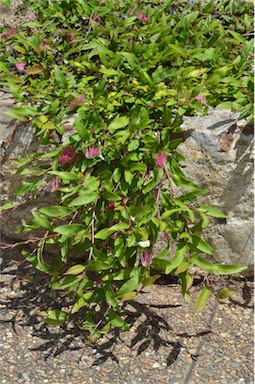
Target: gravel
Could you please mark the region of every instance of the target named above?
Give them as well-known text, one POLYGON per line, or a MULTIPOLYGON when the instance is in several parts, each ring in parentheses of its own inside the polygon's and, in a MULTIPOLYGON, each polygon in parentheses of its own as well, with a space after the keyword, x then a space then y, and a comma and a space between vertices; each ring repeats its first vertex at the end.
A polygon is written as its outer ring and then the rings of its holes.
POLYGON ((130 332, 114 332, 105 337, 96 344, 89 344, 82 333, 72 328, 67 331, 43 324, 38 313, 53 300, 44 285, 44 279, 22 260, 19 250, 4 250, 1 255, 2 271, 0 278, 1 295, 0 304, 0 383, 69 384, 93 383, 118 384, 153 384, 157 383, 194 384, 236 384, 241 383, 245 384, 253 382, 253 282, 231 278, 218 278, 211 282, 213 288, 228 287, 235 290, 235 296, 224 304, 218 304, 213 294, 203 312, 194 313, 194 303, 201 285, 197 285, 191 289, 192 302, 189 306, 183 301, 179 286, 165 279, 164 284, 146 288, 137 296, 137 300, 126 305, 125 312, 129 315, 131 328, 130 332), (22 279, 22 275, 32 275, 33 282, 22 279), (243 298, 243 290, 250 291, 249 300, 243 298))

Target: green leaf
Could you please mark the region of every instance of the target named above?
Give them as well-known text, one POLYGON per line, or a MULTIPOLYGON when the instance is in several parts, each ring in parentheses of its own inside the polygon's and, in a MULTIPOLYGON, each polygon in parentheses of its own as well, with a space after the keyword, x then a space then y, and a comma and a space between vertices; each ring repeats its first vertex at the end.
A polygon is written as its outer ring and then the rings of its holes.
MULTIPOLYGON (((87 305, 87 299, 84 297, 85 295, 84 296, 79 298, 75 304, 73 306, 71 312, 73 314, 77 312, 83 307, 87 305)), ((89 294, 90 292, 92 296, 92 294, 90 291, 89 294)))
POLYGON ((119 290, 115 293, 114 297, 116 298, 120 298, 128 293, 130 293, 134 291, 138 286, 139 282, 139 276, 134 276, 131 278, 120 287, 119 290))
POLYGON ((108 129, 108 130, 110 133, 114 133, 115 131, 128 125, 129 121, 128 117, 126 116, 120 116, 122 117, 117 117, 109 124, 108 129))
POLYGON ((225 218, 227 217, 224 213, 217 209, 209 206, 203 205, 200 206, 196 208, 199 212, 205 213, 206 215, 218 218, 225 218))
POLYGON ((60 178, 61 180, 66 181, 81 181, 83 179, 83 175, 80 171, 78 174, 73 172, 61 171, 48 171, 48 173, 56 176, 60 178))
POLYGON ((127 229, 129 229, 129 225, 123 222, 116 224, 109 228, 106 228, 101 230, 94 235, 95 239, 99 239, 104 240, 110 236, 112 234, 116 232, 121 231, 127 229))
POLYGON ((220 301, 222 301, 229 298, 233 296, 234 292, 233 290, 230 290, 226 288, 223 288, 221 291, 217 292, 217 297, 218 297, 220 301))
POLYGON ((98 193, 96 192, 89 192, 83 193, 81 190, 80 195, 80 196, 76 198, 72 201, 70 202, 68 206, 70 207, 81 206, 89 204, 97 200, 98 198, 98 193))
POLYGON ((73 211, 74 213, 74 209, 69 208, 62 206, 50 206, 48 207, 43 207, 39 209, 40 212, 48 216, 53 217, 64 217, 70 215, 73 211))
POLYGON ((85 232, 86 228, 84 225, 78 224, 72 224, 68 225, 64 225, 56 227, 53 231, 62 235, 69 236, 76 235, 82 232, 85 232))
POLYGON ((103 196, 106 200, 111 201, 121 201, 122 199, 121 197, 113 193, 108 191, 109 190, 104 189, 103 192, 103 196))
POLYGON ((195 311, 198 312, 202 310, 205 306, 211 294, 211 290, 209 288, 205 287, 201 290, 201 291, 196 301, 195 306, 195 311))
POLYGON ((128 330, 131 328, 128 325, 115 311, 112 310, 111 309, 107 315, 107 320, 114 326, 118 328, 120 328, 124 330, 128 330))
POLYGON ((241 34, 229 29, 228 32, 229 33, 233 36, 235 40, 242 44, 246 44, 246 39, 241 34))
POLYGON ((195 235, 191 234, 190 233, 189 239, 190 241, 189 246, 191 250, 191 251, 196 250, 198 250, 202 252, 210 255, 214 255, 215 253, 212 247, 206 242, 201 238, 195 235))
POLYGON ((178 267, 183 260, 185 256, 186 252, 186 246, 183 247, 177 250, 173 258, 170 260, 170 264, 167 265, 165 270, 165 274, 167 274, 171 273, 174 269, 178 267))
POLYGON ((19 187, 14 191, 14 195, 21 195, 30 193, 36 189, 37 188, 41 186, 45 183, 43 180, 34 180, 32 181, 22 181, 22 185, 19 187))
POLYGON ((150 286, 154 284, 156 280, 157 280, 162 276, 160 275, 154 275, 152 276, 146 277, 141 281, 143 282, 141 282, 144 287, 146 286, 150 286))
POLYGON ((105 262, 97 260, 91 260, 88 262, 90 270, 95 272, 99 272, 105 270, 111 269, 113 266, 105 262))
POLYGON ((86 266, 79 264, 77 264, 73 266, 68 269, 64 274, 65 275, 77 275, 81 273, 85 270, 86 266))
POLYGON ((169 49, 170 47, 170 52, 178 53, 179 54, 184 57, 188 56, 187 55, 187 53, 185 49, 184 49, 180 46, 176 44, 168 44, 169 49))
POLYGON ((62 325, 69 317, 70 315, 68 312, 60 310, 49 310, 47 311, 41 311, 39 314, 44 317, 46 317, 45 322, 51 325, 56 326, 62 325))
POLYGON ((124 173, 124 177, 125 181, 129 184, 131 184, 134 177, 134 174, 127 170, 125 170, 124 173))
POLYGON ((59 67, 55 65, 54 68, 54 72, 55 78, 60 88, 65 89, 67 89, 68 88, 68 84, 65 76, 59 68, 59 67))
POLYGON ((226 275, 239 273, 244 270, 248 267, 244 265, 232 265, 214 264, 202 258, 197 255, 193 255, 189 260, 200 268, 209 272, 210 273, 217 275, 226 275))
POLYGON ((34 218, 34 220, 33 221, 40 227, 51 231, 53 227, 51 223, 44 217, 40 215, 33 211, 32 210, 32 214, 34 218))
POLYGON ((14 207, 19 205, 21 203, 19 202, 9 202, 5 204, 0 207, 0 212, 4 210, 6 210, 14 208, 14 207))
POLYGON ((66 290, 68 287, 70 291, 71 289, 69 288, 75 288, 79 285, 80 281, 80 277, 78 276, 72 275, 70 276, 66 276, 63 278, 58 282, 54 282, 51 287, 52 289, 57 290, 66 290))

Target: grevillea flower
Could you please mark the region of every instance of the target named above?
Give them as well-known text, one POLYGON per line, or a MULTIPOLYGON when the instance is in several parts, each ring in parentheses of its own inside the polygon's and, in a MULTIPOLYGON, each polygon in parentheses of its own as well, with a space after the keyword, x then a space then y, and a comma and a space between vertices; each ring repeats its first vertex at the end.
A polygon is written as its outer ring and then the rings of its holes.
POLYGON ((51 192, 55 192, 59 187, 59 181, 58 177, 57 177, 53 179, 50 185, 50 190, 51 192))
POLYGON ((84 96, 80 96, 70 102, 69 107, 72 110, 76 108, 76 107, 84 102, 85 98, 84 96))
POLYGON ((152 251, 145 251, 142 255, 140 260, 142 265, 145 267, 149 265, 150 264, 151 264, 152 259, 153 255, 152 251))
POLYGON ((145 14, 144 13, 139 11, 140 12, 137 12, 136 16, 138 20, 141 20, 142 22, 146 22, 145 23, 150 21, 150 18, 147 18, 145 14))
POLYGON ((198 95, 194 98, 199 101, 201 104, 205 104, 206 103, 201 94, 198 95))
POLYGON ((60 165, 63 165, 67 163, 73 159, 75 155, 75 151, 73 147, 67 146, 68 147, 64 148, 62 152, 60 157, 59 157, 58 161, 60 165))
POLYGON ((16 69, 19 71, 24 71, 25 67, 25 63, 23 62, 20 62, 16 63, 16 69))
POLYGON ((167 156, 165 154, 161 153, 159 153, 156 157, 155 162, 156 166, 160 168, 164 168, 165 166, 165 164, 167 156))
POLYGON ((98 155, 100 151, 98 147, 92 146, 88 148, 86 157, 90 159, 90 158, 94 158, 94 157, 98 156, 98 155))
POLYGON ((8 37, 15 34, 16 32, 16 30, 17 29, 13 28, 9 30, 5 33, 1 35, 1 39, 2 38, 8 37))

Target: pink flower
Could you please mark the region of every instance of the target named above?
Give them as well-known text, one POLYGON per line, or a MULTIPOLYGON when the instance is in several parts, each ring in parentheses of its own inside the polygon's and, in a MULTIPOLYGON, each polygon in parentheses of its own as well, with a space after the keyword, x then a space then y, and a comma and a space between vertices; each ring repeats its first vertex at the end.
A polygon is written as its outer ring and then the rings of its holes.
POLYGON ((98 156, 98 155, 100 151, 98 147, 92 146, 89 148, 88 148, 86 157, 90 159, 90 158, 94 158, 94 157, 98 156))
POLYGON ((58 177, 57 177, 53 179, 50 185, 50 190, 52 193, 56 191, 59 187, 59 181, 58 177))
POLYGON ((6 48, 6 52, 13 50, 12 49, 10 45, 7 45, 6 48))
POLYGON ((76 39, 76 35, 75 34, 71 34, 70 33, 69 38, 71 41, 76 39))
POLYGON ((85 99, 85 97, 84 96, 80 96, 70 102, 69 106, 71 110, 75 109, 78 105, 83 103, 85 99))
POLYGON ((205 104, 206 103, 201 94, 198 95, 194 98, 199 101, 201 104, 205 104))
POLYGON ((155 162, 156 166, 160 168, 164 168, 165 166, 165 164, 167 156, 165 154, 161 153, 159 153, 156 157, 155 162))
POLYGON ((140 20, 145 23, 150 21, 150 18, 147 18, 145 14, 144 13, 139 11, 140 12, 137 12, 136 16, 138 20, 140 20))
POLYGON ((73 147, 67 146, 68 147, 64 148, 61 154, 61 155, 58 160, 59 164, 63 165, 67 163, 73 159, 75 155, 75 151, 73 147))
POLYGON ((4 38, 15 34, 16 32, 16 30, 17 29, 13 28, 9 30, 5 33, 1 35, 1 38, 4 38))
POLYGON ((41 44, 40 47, 41 50, 46 51, 50 48, 45 44, 41 44))
POLYGON ((16 69, 19 71, 24 71, 25 67, 25 63, 23 62, 20 62, 16 63, 16 69))
POLYGON ((96 15, 95 21, 99 23, 101 22, 101 17, 99 14, 97 17, 96 15))
POLYGON ((145 251, 142 255, 140 260, 142 265, 145 267, 149 265, 150 264, 151 264, 152 259, 153 255, 152 251, 145 251))

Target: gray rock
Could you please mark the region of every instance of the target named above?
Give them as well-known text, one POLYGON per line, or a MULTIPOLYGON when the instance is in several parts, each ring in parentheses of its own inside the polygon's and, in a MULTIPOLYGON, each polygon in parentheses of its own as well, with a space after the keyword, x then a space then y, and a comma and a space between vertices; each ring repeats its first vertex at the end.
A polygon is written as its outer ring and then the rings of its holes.
POLYGON ((243 272, 246 276, 253 275, 253 248, 254 240, 253 231, 254 221, 253 198, 253 142, 254 138, 252 125, 243 121, 235 122, 239 114, 233 114, 227 110, 211 110, 205 117, 185 117, 183 127, 186 139, 179 147, 180 152, 186 157, 185 166, 185 174, 199 186, 208 190, 208 194, 200 198, 201 203, 219 208, 227 215, 227 219, 214 219, 206 231, 204 237, 215 249, 214 261, 229 264, 245 264, 249 266, 248 270, 243 272))

